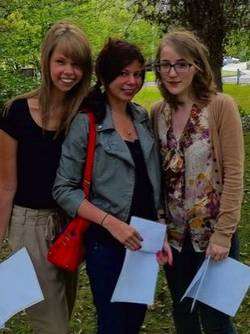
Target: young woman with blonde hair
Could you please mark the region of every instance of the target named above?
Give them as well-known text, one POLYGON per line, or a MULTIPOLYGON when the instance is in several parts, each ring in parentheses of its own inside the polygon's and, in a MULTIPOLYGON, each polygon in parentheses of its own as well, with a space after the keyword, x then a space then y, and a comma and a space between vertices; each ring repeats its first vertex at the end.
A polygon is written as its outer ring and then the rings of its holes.
POLYGON ((168 239, 173 251, 173 265, 165 267, 167 279, 173 301, 173 315, 176 329, 178 334, 201 334, 202 330, 207 334, 230 334, 236 332, 228 316, 200 302, 191 314, 191 303, 189 299, 180 300, 205 257, 210 255, 213 261, 223 260, 229 255, 236 258, 238 251, 237 238, 235 233, 240 217, 240 212, 243 190, 243 137, 239 113, 236 104, 232 98, 216 91, 212 73, 208 60, 207 49, 196 37, 193 33, 186 31, 172 31, 164 36, 159 46, 155 64, 157 81, 164 100, 153 107, 152 113, 154 128, 158 140, 162 161, 163 186, 165 195, 166 216, 168 227, 168 239))
POLYGON ((14 98, 7 104, 6 112, 0 123, 0 247, 3 240, 9 223, 8 241, 13 251, 26 246, 34 266, 44 295, 45 300, 27 310, 35 333, 52 334, 65 334, 69 333, 68 322, 74 302, 76 283, 75 277, 68 275, 59 270, 47 261, 47 251, 53 240, 57 231, 62 227, 63 219, 55 202, 52 197, 51 192, 61 152, 61 146, 66 132, 73 117, 79 109, 83 99, 89 88, 92 70, 90 46, 86 38, 80 29, 72 24, 63 21, 54 24, 48 32, 44 40, 41 53, 41 86, 36 90, 14 98))

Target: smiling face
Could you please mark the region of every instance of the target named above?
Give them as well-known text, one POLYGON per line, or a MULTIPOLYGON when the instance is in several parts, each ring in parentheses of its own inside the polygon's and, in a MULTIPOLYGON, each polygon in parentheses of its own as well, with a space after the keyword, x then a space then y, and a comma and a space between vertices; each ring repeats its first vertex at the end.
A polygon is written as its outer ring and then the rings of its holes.
POLYGON ((174 66, 170 66, 169 70, 164 69, 164 65, 159 67, 159 73, 161 77, 161 81, 170 94, 177 96, 179 100, 184 99, 192 94, 192 82, 195 74, 197 70, 195 66, 191 64, 179 54, 174 50, 174 48, 169 45, 162 48, 160 55, 160 64, 165 64, 176 65, 174 66))
POLYGON ((65 94, 69 91, 78 83, 82 80, 83 76, 83 72, 80 65, 72 60, 71 58, 65 56, 61 50, 57 46, 52 53, 50 60, 50 76, 52 81, 54 92, 61 94, 65 94))
POLYGON ((112 104, 112 102, 119 103, 126 103, 132 100, 136 93, 141 89, 143 81, 142 76, 143 67, 138 60, 134 60, 131 64, 127 65, 115 79, 106 87, 106 91, 109 102, 112 104))

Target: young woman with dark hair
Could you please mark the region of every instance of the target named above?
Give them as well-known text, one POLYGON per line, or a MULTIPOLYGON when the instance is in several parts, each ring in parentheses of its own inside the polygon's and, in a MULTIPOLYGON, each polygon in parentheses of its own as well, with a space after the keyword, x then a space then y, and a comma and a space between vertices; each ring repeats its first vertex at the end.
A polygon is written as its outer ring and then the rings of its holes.
POLYGON ((236 105, 232 98, 216 91, 212 73, 208 60, 208 54, 206 48, 193 33, 179 30, 170 32, 163 37, 156 56, 156 75, 159 87, 164 99, 153 107, 152 113, 156 137, 158 138, 162 161, 162 172, 164 180, 165 203, 168 228, 168 239, 173 251, 173 266, 166 266, 166 274, 173 301, 173 315, 177 334, 199 334, 203 332, 207 334, 231 334, 236 332, 228 316, 200 302, 191 314, 191 301, 187 298, 180 302, 180 300, 206 256, 210 256, 215 261, 221 261, 229 255, 237 259, 239 249, 237 242, 236 231, 240 216, 240 212, 243 190, 243 165, 244 155, 242 130, 239 113, 236 105))
MULTIPOLYGON (((54 197, 62 207, 73 217, 77 214, 93 222, 89 228, 86 237, 86 267, 91 286, 98 319, 98 334, 134 334, 138 333, 145 317, 146 305, 131 303, 114 303, 110 302, 123 262, 125 254, 125 247, 134 250, 140 249, 141 237, 138 233, 129 223, 132 215, 152 220, 157 220, 157 211, 160 205, 160 173, 158 161, 158 155, 152 133, 150 129, 148 115, 144 109, 131 101, 135 94, 141 89, 144 79, 144 58, 137 47, 125 41, 110 39, 101 51, 96 61, 95 70, 97 78, 97 82, 91 93, 84 101, 83 106, 92 109, 97 121, 97 138, 92 185, 91 189, 90 200, 84 199, 84 194, 81 188, 81 179, 84 166, 88 133, 88 118, 83 114, 77 115, 71 126, 69 133, 64 143, 62 153, 60 165, 54 187, 54 197)), ((170 249, 166 243, 165 249, 170 258, 170 249)))

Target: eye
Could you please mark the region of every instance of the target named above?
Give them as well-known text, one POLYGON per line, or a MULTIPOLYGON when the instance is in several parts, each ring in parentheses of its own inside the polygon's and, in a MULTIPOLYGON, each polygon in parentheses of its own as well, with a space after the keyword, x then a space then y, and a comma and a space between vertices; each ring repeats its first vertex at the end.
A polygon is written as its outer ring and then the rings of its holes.
POLYGON ((58 64, 63 65, 64 64, 64 60, 62 59, 55 59, 55 62, 58 64))
POLYGON ((120 76, 123 77, 127 77, 128 76, 128 72, 124 71, 121 71, 120 76))
POLYGON ((136 72, 134 74, 135 79, 136 78, 141 78, 142 76, 142 72, 140 71, 136 72))
POLYGON ((76 62, 72 62, 71 65, 76 68, 80 68, 79 69, 81 68, 80 64, 76 62))
POLYGON ((180 68, 180 69, 184 69, 188 67, 189 65, 187 62, 183 61, 181 62, 176 63, 176 66, 180 68))

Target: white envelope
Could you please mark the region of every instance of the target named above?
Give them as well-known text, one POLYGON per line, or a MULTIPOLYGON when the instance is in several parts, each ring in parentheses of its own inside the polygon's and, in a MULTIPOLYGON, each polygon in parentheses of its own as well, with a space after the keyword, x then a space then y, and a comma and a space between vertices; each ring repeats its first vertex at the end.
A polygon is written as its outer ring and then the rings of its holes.
POLYGON ((5 322, 17 313, 45 299, 44 298, 31 260, 26 249, 27 248, 22 248, 0 264, 0 328, 4 326, 5 322))

